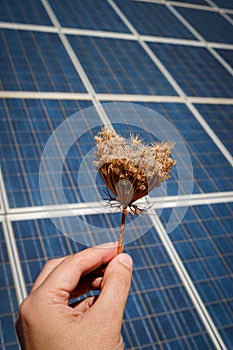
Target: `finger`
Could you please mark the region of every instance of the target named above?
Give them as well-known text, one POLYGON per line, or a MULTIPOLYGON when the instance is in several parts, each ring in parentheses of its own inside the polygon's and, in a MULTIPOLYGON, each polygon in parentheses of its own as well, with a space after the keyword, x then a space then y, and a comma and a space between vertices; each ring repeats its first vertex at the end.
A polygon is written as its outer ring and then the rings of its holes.
MULTIPOLYGON (((117 252, 117 244, 114 243, 106 244, 90 248, 76 254, 67 257, 51 272, 40 286, 43 291, 52 292, 61 292, 60 296, 62 300, 67 302, 69 298, 71 292, 76 288, 79 281, 81 277, 91 272, 96 269, 102 265, 107 264, 110 260, 116 256, 117 252)), ((55 294, 58 296, 58 293, 55 294)))
POLYGON ((75 315, 78 316, 81 314, 85 313, 95 302, 97 300, 98 296, 92 296, 87 298, 86 298, 80 301, 75 302, 69 305, 69 306, 73 308, 75 312, 75 315))
POLYGON ((35 281, 32 287, 31 292, 32 293, 39 287, 53 270, 65 259, 65 257, 61 257, 63 258, 59 258, 50 260, 49 259, 46 263, 38 276, 35 281))
POLYGON ((101 289, 101 285, 103 278, 102 276, 96 276, 88 275, 80 279, 80 282, 75 290, 71 292, 70 296, 71 300, 72 298, 76 298, 89 292, 90 291, 96 290, 100 290, 101 289))
POLYGON ((120 254, 115 257, 109 264, 107 268, 103 278, 102 289, 100 295, 98 299, 91 310, 89 314, 93 317, 93 313, 98 314, 105 320, 105 324, 110 324, 112 328, 120 332, 124 310, 128 295, 129 292, 132 274, 132 260, 130 256, 126 254, 120 254))

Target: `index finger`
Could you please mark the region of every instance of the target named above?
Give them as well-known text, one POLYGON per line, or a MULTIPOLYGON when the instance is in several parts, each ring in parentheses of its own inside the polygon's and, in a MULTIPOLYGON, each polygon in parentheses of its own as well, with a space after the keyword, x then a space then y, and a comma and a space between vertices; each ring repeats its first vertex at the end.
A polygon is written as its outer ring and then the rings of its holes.
POLYGON ((102 265, 107 264, 113 258, 117 255, 117 243, 109 243, 93 247, 69 256, 64 259, 47 277, 37 290, 42 290, 48 292, 63 292, 60 294, 64 301, 68 300, 71 293, 76 287, 81 277, 89 273, 102 265))

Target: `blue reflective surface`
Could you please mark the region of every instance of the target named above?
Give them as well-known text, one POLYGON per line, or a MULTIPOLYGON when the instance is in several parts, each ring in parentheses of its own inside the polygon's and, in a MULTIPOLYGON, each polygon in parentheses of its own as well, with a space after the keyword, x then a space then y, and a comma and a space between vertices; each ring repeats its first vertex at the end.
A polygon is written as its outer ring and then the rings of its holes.
POLYGON ((233 28, 231 24, 217 12, 203 11, 196 9, 177 8, 178 10, 183 17, 190 23, 205 40, 212 42, 233 43, 233 28))
POLYGON ((9 22, 13 22, 31 24, 52 25, 48 15, 45 9, 40 1, 29 0, 25 1, 6 0, 2 0, 0 4, 0 21, 9 22))
POLYGON ((50 2, 53 9, 60 23, 64 27, 69 27, 81 29, 90 29, 94 30, 124 32, 129 32, 128 28, 124 25, 123 21, 119 18, 108 2, 104 0, 78 0, 80 1, 71 0, 67 3, 57 0, 51 0, 50 2))
MULTIPOLYGON (((64 139, 55 142, 57 148, 67 146, 69 135, 80 129, 86 130, 68 150, 62 171, 62 183, 65 201, 70 204, 85 204, 86 196, 98 202, 104 195, 104 186, 95 174, 95 166, 80 169, 87 154, 95 145, 93 138, 103 123, 103 110, 111 120, 105 105, 98 115, 99 106, 90 116, 83 111, 98 102, 121 100, 137 103, 126 115, 116 106, 117 123, 113 125, 122 136, 140 132, 147 142, 155 141, 153 129, 164 135, 163 127, 151 119, 151 129, 147 133, 140 129, 146 118, 136 110, 143 106, 159 113, 177 128, 190 154, 194 176, 193 199, 197 198, 195 205, 190 206, 182 222, 176 215, 172 219, 179 225, 168 235, 194 284, 227 349, 232 349, 233 329, 232 315, 233 285, 232 272, 233 260, 233 205, 225 201, 226 196, 232 201, 232 167, 229 161, 233 150, 232 96, 233 87, 232 76, 222 60, 232 67, 232 24, 226 18, 233 18, 231 13, 223 8, 233 9, 229 0, 190 0, 165 2, 118 0, 85 0, 64 2, 57 0, 38 1, 2 0, 0 6, 0 160, 1 164, 0 187, 0 350, 20 350, 13 326, 18 307, 19 286, 15 279, 15 260, 21 267, 28 294, 46 260, 80 251, 92 242, 103 239, 101 234, 107 227, 106 240, 112 239, 112 229, 119 227, 121 213, 81 215, 79 223, 59 211, 57 221, 38 219, 44 210, 39 181, 39 169, 42 153, 49 138, 55 129, 76 112, 80 112, 76 124, 70 124, 64 139), (209 50, 193 35, 190 25, 197 31, 214 51, 209 50), (221 204, 200 205, 210 193, 221 204), (17 254, 9 257, 9 244, 15 241, 17 254), (66 235, 62 234, 53 223, 66 224, 66 235), (198 98, 191 100, 178 96, 179 86, 188 97, 198 98), (99 197, 93 195, 93 176, 97 184, 99 197), (191 106, 196 108, 203 120, 202 126, 191 106), (48 13, 43 3, 52 8, 48 13), (67 237, 76 238, 80 243, 76 243, 67 237), (12 237, 7 225, 13 228, 12 237), (79 174, 83 179, 80 185, 79 174), (93 130, 93 121, 97 126, 93 130), (94 230, 89 230, 91 224, 94 230)), ((167 248, 152 225, 147 227, 151 217, 145 213, 140 222, 130 215, 127 219, 132 225, 129 234, 133 241, 124 248, 134 259, 133 279, 124 317, 122 332, 126 350, 216 349, 214 344, 174 265, 169 256, 167 248)), ((181 183, 175 166, 166 187, 168 196, 175 196, 179 187, 185 192, 188 186, 187 181, 181 183)), ((173 207, 157 211, 165 227, 169 221, 173 207)), ((57 184, 50 181, 42 191, 55 193, 57 184)), ((54 166, 56 160, 52 154, 50 166, 54 166)))
POLYGON ((16 335, 14 329, 14 324, 18 307, 15 288, 11 271, 9 259, 3 233, 2 223, 0 221, 0 247, 1 245, 0 254, 0 301, 1 299, 0 308, 0 330, 1 338, 0 347, 4 349, 9 349, 12 345, 12 348, 18 349, 18 345, 16 335))
POLYGON ((170 37, 178 38, 191 39, 196 39, 175 16, 163 5, 152 3, 138 2, 134 2, 127 0, 117 0, 116 2, 119 7, 122 11, 127 17, 135 28, 140 34, 170 37))
POLYGON ((165 44, 149 43, 149 45, 153 51, 165 66, 178 83, 183 90, 188 96, 219 97, 231 97, 232 99, 233 84, 231 75, 225 69, 205 48, 186 46, 182 46, 165 44))
POLYGON ((3 49, 0 54, 0 73, 2 77, 2 85, 4 90, 40 91, 86 92, 86 91, 70 59, 57 34, 49 33, 44 33, 24 31, 1 30, 0 39, 0 44, 3 49))

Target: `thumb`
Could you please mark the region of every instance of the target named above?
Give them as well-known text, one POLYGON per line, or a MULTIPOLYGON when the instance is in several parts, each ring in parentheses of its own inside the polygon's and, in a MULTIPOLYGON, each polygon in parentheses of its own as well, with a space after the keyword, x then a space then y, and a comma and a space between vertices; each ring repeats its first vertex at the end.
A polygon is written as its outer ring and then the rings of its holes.
POLYGON ((125 306, 129 292, 132 274, 132 268, 133 262, 131 257, 127 254, 119 254, 109 263, 104 274, 102 285, 101 292, 92 310, 102 316, 105 321, 105 324, 111 325, 111 329, 115 329, 115 331, 120 333, 121 327, 125 306))

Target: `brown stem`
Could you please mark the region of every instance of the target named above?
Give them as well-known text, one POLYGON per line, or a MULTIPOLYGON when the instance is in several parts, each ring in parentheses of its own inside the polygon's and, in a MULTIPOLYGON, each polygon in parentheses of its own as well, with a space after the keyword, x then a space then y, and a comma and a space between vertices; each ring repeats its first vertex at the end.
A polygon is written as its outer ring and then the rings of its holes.
POLYGON ((122 211, 121 223, 120 230, 120 235, 118 243, 118 254, 122 253, 123 249, 124 235, 125 219, 126 221, 127 208, 123 208, 122 211))

